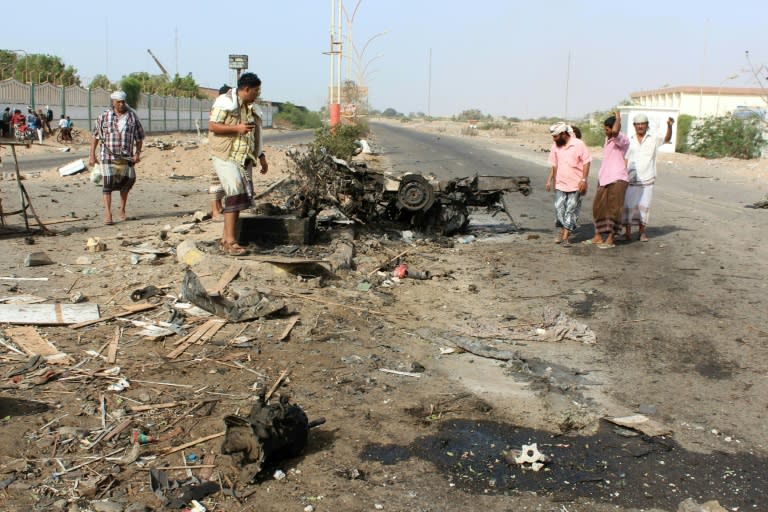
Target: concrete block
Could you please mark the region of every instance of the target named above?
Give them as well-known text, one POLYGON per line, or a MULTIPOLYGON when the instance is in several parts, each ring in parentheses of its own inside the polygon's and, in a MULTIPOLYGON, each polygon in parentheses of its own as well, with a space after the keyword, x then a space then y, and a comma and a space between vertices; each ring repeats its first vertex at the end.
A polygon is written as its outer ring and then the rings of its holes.
POLYGON ((239 243, 243 245, 252 242, 266 242, 280 244, 290 244, 305 245, 313 243, 315 238, 316 220, 315 216, 299 218, 294 215, 275 215, 271 216, 261 215, 242 214, 239 218, 236 233, 239 243))

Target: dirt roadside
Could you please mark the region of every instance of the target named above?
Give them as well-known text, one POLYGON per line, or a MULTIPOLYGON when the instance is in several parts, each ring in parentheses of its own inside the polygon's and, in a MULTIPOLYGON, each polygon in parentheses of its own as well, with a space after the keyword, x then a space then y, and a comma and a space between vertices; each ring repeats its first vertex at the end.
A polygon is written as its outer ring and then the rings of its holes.
MULTIPOLYGON (((702 241, 692 226, 708 221, 698 217, 648 245, 630 244, 608 255, 581 245, 569 252, 553 250, 549 234, 535 230, 501 235, 478 232, 476 241, 418 239, 408 244, 394 231, 358 233, 354 271, 341 272, 321 285, 254 258, 236 261, 243 268, 229 289, 242 297, 259 291, 286 302, 287 313, 245 324, 227 323, 212 339, 168 360, 179 335, 150 339, 132 324, 110 322, 82 328, 38 327, 37 332, 72 359, 60 365, 47 364, 5 381, 0 464, 6 479, 3 509, 87 510, 103 499, 122 510, 137 504, 162 511, 162 500, 151 492, 146 467, 184 466, 187 455, 213 456, 211 478, 226 487, 234 477, 217 438, 164 457, 160 450, 221 432, 225 414, 247 415, 255 391, 269 389, 286 367, 291 372, 278 391, 304 407, 310 418, 326 417, 327 423, 311 432, 307 452, 278 466, 288 477, 276 481, 269 472, 244 501, 219 493, 202 500, 210 510, 549 510, 553 511, 674 510, 686 497, 759 511, 765 503, 768 486, 755 469, 763 466, 768 440, 763 424, 767 396, 764 316, 766 287, 764 249, 729 247, 723 234, 702 241), (656 440, 614 429, 599 418, 642 412, 675 433, 656 440), (378 264, 406 250, 410 267, 431 270, 432 280, 389 283, 387 275, 370 274, 378 264), (138 465, 88 458, 101 455, 124 456, 133 428, 158 437, 178 428, 184 430, 170 440, 142 446, 138 465), (533 441, 553 459, 544 472, 525 471, 506 461, 507 452, 533 441), (559 342, 540 340, 552 327, 553 312, 586 327, 597 336, 593 345, 569 335, 559 342), (514 354, 505 362, 467 353, 441 353, 465 339, 514 354), (114 365, 90 353, 115 338, 116 327, 122 328, 114 365), (86 449, 105 427, 133 420, 120 436, 86 449), (131 387, 117 393, 102 370, 116 367, 131 387), (132 413, 130 407, 189 400, 173 408, 132 413), (293 312, 301 319, 281 342, 293 312)), ((3 276, 44 278, 48 281, 2 281, 1 295, 31 295, 64 303, 78 292, 107 313, 112 306, 132 304, 130 293, 151 284, 177 295, 185 268, 172 255, 133 265, 129 249, 141 241, 169 251, 186 239, 196 240, 207 257, 192 267, 209 287, 234 263, 214 248, 221 225, 207 220, 177 233, 172 228, 192 222, 192 211, 205 208, 209 164, 204 145, 184 150, 188 135, 163 136, 175 149, 147 149, 129 205, 130 221, 103 227, 98 192, 83 174, 61 179, 53 169, 25 179, 37 212, 47 220, 73 214, 82 220, 53 225, 58 237, 34 237, 30 246, 21 235, 1 239, 3 276), (33 250, 49 253, 55 265, 24 268, 23 258, 33 250), (105 252, 87 253, 86 241, 97 235, 108 245, 105 252)), ((667 171, 692 175, 702 170, 732 184, 765 186, 766 162, 705 161, 684 155, 663 156, 667 171)), ((542 162, 548 138, 537 127, 521 126, 514 135, 480 133, 495 150, 542 162)), ((289 165, 282 148, 271 147, 269 172, 256 187, 263 188, 285 174, 289 165)), ((325 259, 334 247, 327 237, 315 246, 277 249, 307 259, 325 259)), ((3 347, 0 362, 4 376, 28 360, 3 347)), ((162 306, 132 318, 167 320, 169 296, 151 298, 162 306)), ((460 124, 413 126, 458 136, 460 124)), ((13 208, 12 182, 2 181, 4 208, 13 208)), ((371 167, 387 167, 386 157, 370 157, 371 167)), ((171 479, 186 480, 186 470, 168 470, 171 479)), ((191 328, 205 320, 187 315, 191 328)), ((58 150, 33 146, 31 154, 58 150)))

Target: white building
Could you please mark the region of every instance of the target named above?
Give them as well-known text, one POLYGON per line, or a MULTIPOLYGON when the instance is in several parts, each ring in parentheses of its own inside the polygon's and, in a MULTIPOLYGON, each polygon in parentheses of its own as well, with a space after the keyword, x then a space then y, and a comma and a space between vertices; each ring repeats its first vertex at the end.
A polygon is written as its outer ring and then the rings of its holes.
POLYGON ((768 91, 760 88, 706 87, 697 86, 679 86, 632 93, 630 97, 634 107, 648 107, 675 110, 681 114, 685 114, 697 117, 720 116, 736 111, 739 107, 750 109, 766 109, 768 105, 768 91))

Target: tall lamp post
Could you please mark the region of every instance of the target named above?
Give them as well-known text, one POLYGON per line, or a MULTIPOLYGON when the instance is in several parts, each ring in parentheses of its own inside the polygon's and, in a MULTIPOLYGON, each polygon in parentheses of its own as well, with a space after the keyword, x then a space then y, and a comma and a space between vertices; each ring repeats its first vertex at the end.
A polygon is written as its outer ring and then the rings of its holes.
POLYGON ((25 79, 25 83, 26 81, 30 80, 29 73, 29 54, 24 50, 17 49, 15 50, 9 50, 7 51, 18 53, 23 53, 25 57, 25 71, 24 75, 25 79))
POLYGON ((715 117, 719 117, 720 100, 721 92, 723 85, 727 82, 736 78, 738 78, 739 74, 732 74, 727 77, 719 84, 717 96, 716 106, 715 117))

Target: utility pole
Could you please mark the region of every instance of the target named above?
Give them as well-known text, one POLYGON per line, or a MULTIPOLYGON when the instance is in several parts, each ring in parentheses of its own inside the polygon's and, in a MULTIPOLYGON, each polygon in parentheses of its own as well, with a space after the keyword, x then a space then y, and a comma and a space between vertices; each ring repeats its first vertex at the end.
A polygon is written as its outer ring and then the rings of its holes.
POLYGON ((428 55, 428 75, 427 98, 427 117, 431 119, 431 91, 432 69, 432 48, 429 48, 428 55))
POLYGON ((568 119, 569 87, 570 77, 571 55, 571 51, 569 48, 568 56, 567 69, 565 91, 565 105, 564 120, 567 121, 568 119))
POLYGON ((330 125, 333 127, 340 123, 341 115, 341 80, 343 56, 342 12, 342 0, 331 0, 330 35, 330 47, 327 53, 330 57, 329 108, 330 125))

